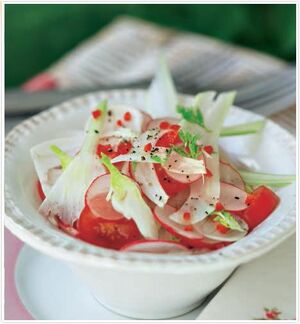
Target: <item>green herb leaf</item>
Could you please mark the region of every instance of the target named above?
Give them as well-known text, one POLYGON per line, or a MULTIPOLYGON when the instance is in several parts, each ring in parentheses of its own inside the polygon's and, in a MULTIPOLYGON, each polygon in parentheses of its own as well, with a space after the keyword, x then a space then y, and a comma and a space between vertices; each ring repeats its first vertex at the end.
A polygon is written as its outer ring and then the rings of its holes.
POLYGON ((166 162, 167 158, 165 159, 162 158, 156 155, 154 155, 150 158, 155 162, 157 163, 164 164, 166 162))
POLYGON ((205 125, 203 116, 200 110, 196 108, 192 107, 186 107, 179 105, 177 105, 177 112, 181 114, 183 119, 184 119, 189 122, 196 124, 208 131, 208 130, 205 125))
POLYGON ((211 214, 216 216, 213 220, 218 222, 222 225, 232 230, 240 231, 242 232, 244 231, 238 222, 231 213, 230 213, 226 211, 215 211, 211 214))
POLYGON ((51 145, 50 148, 53 152, 59 158, 62 169, 65 170, 66 168, 72 160, 73 158, 63 151, 57 146, 55 145, 51 145))
POLYGON ((189 154, 190 157, 196 159, 198 158, 201 153, 201 149, 200 151, 199 146, 197 143, 200 137, 199 135, 193 135, 187 131, 183 131, 181 128, 178 134, 180 139, 181 139, 184 144, 184 146, 188 148, 190 153, 189 154))
POLYGON ((186 151, 181 147, 176 146, 172 146, 171 149, 173 151, 174 151, 180 155, 184 157, 188 157, 188 155, 186 151))

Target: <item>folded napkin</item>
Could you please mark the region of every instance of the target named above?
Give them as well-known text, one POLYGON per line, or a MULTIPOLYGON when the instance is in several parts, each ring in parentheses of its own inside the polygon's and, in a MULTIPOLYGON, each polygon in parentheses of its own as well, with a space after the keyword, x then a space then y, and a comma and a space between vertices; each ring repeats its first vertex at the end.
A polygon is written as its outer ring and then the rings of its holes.
POLYGON ((225 87, 230 87, 258 76, 278 71, 287 65, 283 61, 256 51, 231 45, 203 35, 172 30, 134 18, 123 17, 116 20, 89 39, 80 44, 45 71, 24 84, 24 88, 28 90, 37 90, 58 88, 65 89, 70 89, 78 87, 113 86, 138 82, 144 79, 151 80, 157 65, 156 54, 163 51, 166 57, 168 64, 174 75, 184 71, 193 72, 195 66, 201 64, 209 68, 209 74, 199 84, 209 87, 211 83, 214 89, 225 87))
POLYGON ((230 279, 209 303, 197 319, 198 320, 295 320, 296 316, 296 236, 294 235, 287 240, 275 249, 259 258, 247 264, 240 266, 235 272, 230 279))

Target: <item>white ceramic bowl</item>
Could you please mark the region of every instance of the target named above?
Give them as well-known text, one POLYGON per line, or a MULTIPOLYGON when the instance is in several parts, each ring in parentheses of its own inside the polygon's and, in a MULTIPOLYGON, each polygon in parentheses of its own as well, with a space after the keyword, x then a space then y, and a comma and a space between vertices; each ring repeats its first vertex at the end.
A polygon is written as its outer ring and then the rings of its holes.
MULTIPOLYGON (((281 203, 274 213, 251 233, 240 241, 220 250, 200 255, 162 255, 120 252, 97 247, 68 236, 53 226, 37 213, 38 199, 35 189, 36 176, 29 151, 32 146, 49 139, 67 136, 75 130, 82 129, 89 112, 100 100, 107 98, 110 102, 128 104, 139 108, 143 106, 144 94, 142 90, 117 90, 94 93, 71 100, 32 117, 14 128, 6 137, 5 180, 6 226, 18 237, 31 246, 50 256, 64 260, 90 288, 95 297, 104 305, 121 314, 137 318, 166 318, 182 314, 197 306, 205 296, 224 281, 237 266, 265 253, 293 233, 295 229, 295 186, 292 185, 278 191, 281 203)), ((237 157, 258 170, 277 173, 295 173, 296 153, 294 137, 273 122, 268 121, 262 136, 253 135, 222 139, 221 143, 233 156, 238 153, 237 157)), ((255 120, 262 117, 234 107, 226 123, 232 124, 255 120)), ((183 100, 191 100, 186 96, 182 96, 183 100)))

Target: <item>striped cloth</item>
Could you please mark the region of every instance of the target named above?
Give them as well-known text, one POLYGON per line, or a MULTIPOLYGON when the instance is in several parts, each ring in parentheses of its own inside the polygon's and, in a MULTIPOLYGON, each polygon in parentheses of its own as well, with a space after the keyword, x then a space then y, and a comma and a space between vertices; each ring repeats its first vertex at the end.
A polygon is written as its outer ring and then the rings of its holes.
MULTIPOLYGON (((154 73, 157 62, 157 54, 163 51, 173 75, 188 67, 193 73, 193 68, 197 62, 202 62, 207 71, 213 71, 204 81, 210 80, 214 89, 233 88, 238 84, 259 76, 278 71, 286 67, 286 62, 255 51, 231 45, 199 34, 185 33, 168 29, 134 18, 122 17, 113 22, 107 27, 75 48, 46 70, 24 84, 23 88, 31 91, 56 88, 65 89, 104 86, 114 87, 151 79, 154 73), (223 69, 219 69, 216 63, 218 58, 225 59, 228 63, 223 69)), ((296 115, 295 106, 276 115, 272 118, 295 135, 296 115)))

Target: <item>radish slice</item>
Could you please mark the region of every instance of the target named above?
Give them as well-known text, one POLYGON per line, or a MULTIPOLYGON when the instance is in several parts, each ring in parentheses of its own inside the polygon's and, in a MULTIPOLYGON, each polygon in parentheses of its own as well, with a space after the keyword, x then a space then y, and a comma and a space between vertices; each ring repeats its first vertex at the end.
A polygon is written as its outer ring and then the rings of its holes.
POLYGON ((199 232, 203 235, 208 238, 225 242, 232 242, 237 241, 244 237, 247 234, 248 230, 248 226, 245 221, 244 221, 240 218, 236 216, 235 217, 235 218, 238 222, 243 230, 244 231, 230 230, 225 233, 221 233, 217 230, 216 225, 216 224, 211 218, 207 218, 201 222, 195 225, 195 226, 199 232))
POLYGON ((161 225, 172 234, 187 238, 190 239, 201 240, 205 237, 197 231, 196 230, 188 231, 185 230, 185 226, 177 223, 173 221, 170 217, 176 210, 172 207, 168 205, 167 205, 163 208, 156 207, 154 210, 154 214, 161 225))
POLYGON ((121 171, 121 173, 127 176, 131 177, 130 168, 130 163, 128 162, 124 162, 120 171, 121 171))
POLYGON ((238 188, 230 184, 229 184, 222 182, 221 183, 220 203, 224 206, 225 211, 226 210, 233 211, 238 211, 246 209, 248 207, 246 203, 247 195, 245 191, 238 188))
POLYGON ((148 124, 147 128, 149 129, 154 128, 158 128, 160 127, 160 123, 163 122, 168 122, 170 125, 175 124, 179 124, 180 120, 176 118, 171 118, 168 117, 164 118, 160 118, 154 119, 148 124))
POLYGON ((230 164, 223 161, 220 161, 220 179, 221 181, 226 183, 231 184, 236 187, 242 190, 245 190, 245 184, 239 172, 230 164))
POLYGON ((201 179, 191 184, 191 189, 189 197, 179 210, 170 215, 170 219, 175 222, 183 225, 190 224, 194 224, 202 220, 208 216, 214 209, 214 204, 210 203, 205 200, 205 195, 204 191, 205 189, 205 185, 201 179), (185 219, 184 216, 188 214, 189 215, 189 219, 185 219))
POLYGON ((171 178, 181 183, 192 183, 198 180, 202 177, 202 174, 198 174, 190 175, 182 174, 171 172, 166 170, 167 175, 171 178))
POLYGON ((167 162, 166 160, 166 165, 165 169, 168 171, 175 173, 181 174, 192 175, 205 174, 206 170, 203 159, 194 159, 182 156, 176 152, 174 150, 169 156, 167 162))
POLYGON ((152 120, 152 119, 151 115, 146 112, 141 110, 142 115, 143 113, 144 118, 142 128, 142 132, 146 131, 149 127, 148 127, 152 120))
POLYGON ((45 192, 46 197, 52 187, 63 171, 60 167, 60 161, 50 148, 51 145, 55 145, 62 149, 63 151, 72 156, 76 154, 80 148, 82 144, 83 138, 83 132, 75 132, 74 136, 67 137, 63 138, 59 138, 47 141, 39 144, 31 148, 30 152, 32 157, 37 175, 42 187, 44 194, 45 192))
POLYGON ((169 241, 165 240, 142 240, 140 241, 135 241, 128 244, 127 244, 120 249, 122 251, 130 252, 151 253, 167 254, 168 253, 189 253, 190 251, 188 248, 183 245, 179 243, 169 241))
POLYGON ((103 195, 107 196, 110 189, 110 174, 106 174, 96 178, 91 184, 86 193, 85 198, 85 203, 89 208, 95 217, 101 217, 102 219, 113 220, 117 220, 124 219, 123 215, 117 212, 113 212, 110 207, 108 214, 106 214, 103 208, 103 195))
POLYGON ((156 173, 154 167, 152 163, 137 163, 136 167, 134 171, 131 169, 132 176, 140 186, 144 194, 153 202, 159 207, 163 207, 168 201, 169 197, 166 193, 161 185, 156 173))
POLYGON ((181 208, 184 203, 188 198, 190 194, 190 187, 188 187, 185 189, 180 191, 175 195, 169 198, 168 203, 169 206, 173 207, 177 210, 181 208))
POLYGON ((169 232, 175 236, 181 239, 182 242, 187 245, 199 248, 207 248, 212 249, 217 247, 217 245, 221 243, 220 241, 211 239, 203 236, 195 225, 191 231, 186 231, 185 226, 178 224, 170 219, 170 214, 174 213, 175 209, 168 205, 163 208, 156 207, 154 210, 154 214, 158 222, 169 232))

